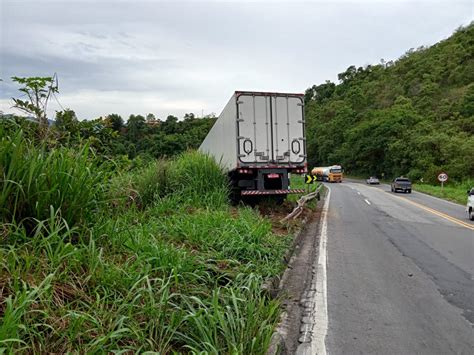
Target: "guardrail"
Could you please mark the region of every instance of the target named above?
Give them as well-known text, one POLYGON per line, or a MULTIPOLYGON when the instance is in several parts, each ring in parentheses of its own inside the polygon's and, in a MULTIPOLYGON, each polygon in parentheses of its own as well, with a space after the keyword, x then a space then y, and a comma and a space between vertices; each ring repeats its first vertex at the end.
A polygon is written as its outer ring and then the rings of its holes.
POLYGON ((303 211, 303 208, 306 203, 307 202, 315 198, 320 198, 320 191, 323 185, 321 184, 320 184, 315 191, 303 196, 297 201, 297 205, 293 210, 292 212, 282 219, 281 218, 280 223, 284 223, 286 221, 290 219, 295 219, 300 216, 303 211))

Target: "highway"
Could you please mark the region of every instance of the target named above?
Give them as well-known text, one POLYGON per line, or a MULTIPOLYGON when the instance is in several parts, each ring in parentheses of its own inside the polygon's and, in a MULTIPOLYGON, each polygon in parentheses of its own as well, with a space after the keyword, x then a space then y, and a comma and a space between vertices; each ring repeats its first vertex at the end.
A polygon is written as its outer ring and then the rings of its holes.
POLYGON ((328 354, 382 353, 387 354, 474 354, 474 223, 468 220, 463 206, 415 192, 411 194, 392 193, 388 185, 368 186, 363 183, 345 181, 339 184, 327 184, 330 190, 330 197, 327 213, 327 242, 323 252, 326 257, 326 269, 324 274, 318 273, 319 282, 324 282, 323 290, 327 306, 323 308, 328 314, 318 316, 326 330, 320 332, 328 354))

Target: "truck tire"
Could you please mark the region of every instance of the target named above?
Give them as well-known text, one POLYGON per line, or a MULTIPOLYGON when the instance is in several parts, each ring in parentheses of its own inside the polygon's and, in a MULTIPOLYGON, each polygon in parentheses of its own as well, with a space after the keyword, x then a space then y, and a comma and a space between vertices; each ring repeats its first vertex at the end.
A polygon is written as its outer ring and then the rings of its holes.
POLYGON ((277 206, 281 206, 284 202, 286 199, 287 195, 277 195, 273 197, 274 204, 275 203, 277 206))
POLYGON ((411 194, 412 190, 411 192, 411 189, 406 191, 410 194, 411 194))
POLYGON ((235 186, 230 189, 229 198, 230 201, 232 206, 237 206, 242 199, 241 193, 241 189, 235 186))
POLYGON ((472 221, 474 221, 474 210, 473 212, 472 207, 469 211, 469 219, 472 221))

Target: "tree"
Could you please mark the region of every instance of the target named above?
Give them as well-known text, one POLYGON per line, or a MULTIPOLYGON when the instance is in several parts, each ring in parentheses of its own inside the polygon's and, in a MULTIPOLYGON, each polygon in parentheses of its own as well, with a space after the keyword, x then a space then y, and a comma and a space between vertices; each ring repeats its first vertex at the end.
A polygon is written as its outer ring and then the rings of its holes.
POLYGON ((57 111, 56 114, 56 119, 55 126, 60 130, 64 132, 67 132, 73 135, 77 133, 79 128, 79 124, 78 120, 74 111, 70 109, 66 109, 63 111, 57 111))
POLYGON ((312 86, 305 91, 308 163, 315 165, 340 164, 355 174, 366 175, 384 172, 388 176, 405 175, 430 181, 443 169, 456 181, 474 177, 474 164, 469 149, 474 139, 474 68, 472 57, 474 50, 474 22, 448 38, 429 48, 422 47, 409 50, 397 60, 363 67, 350 66, 338 75, 339 83, 335 85, 328 82, 312 86))
POLYGON ((151 122, 156 121, 156 118, 154 114, 152 113, 148 113, 146 116, 146 120, 147 122, 151 122))
POLYGON ((56 93, 58 93, 58 84, 56 74, 52 77, 12 77, 12 80, 23 86, 18 90, 26 95, 28 99, 24 100, 17 98, 12 98, 14 105, 12 106, 23 112, 34 116, 39 123, 43 131, 46 132, 48 128, 47 112, 47 107, 50 97, 56 93))
POLYGON ((146 127, 145 123, 145 119, 143 116, 139 115, 135 115, 131 114, 127 122, 128 134, 129 138, 134 142, 137 142, 140 137, 145 129, 146 127))
POLYGON ((124 121, 122 117, 120 115, 116 114, 109 114, 105 119, 105 123, 107 126, 115 131, 119 132, 124 125, 124 121))

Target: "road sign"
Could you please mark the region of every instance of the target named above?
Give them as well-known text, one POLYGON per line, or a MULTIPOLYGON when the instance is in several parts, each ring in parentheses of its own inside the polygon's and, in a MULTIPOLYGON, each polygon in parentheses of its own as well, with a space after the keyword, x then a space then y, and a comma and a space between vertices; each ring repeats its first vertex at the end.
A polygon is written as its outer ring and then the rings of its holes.
POLYGON ((444 181, 445 183, 448 179, 448 175, 445 173, 440 173, 438 176, 438 180, 443 183, 444 181))
POLYGON ((308 174, 306 175, 305 176, 305 183, 307 184, 311 184, 317 181, 317 177, 316 175, 312 175, 308 174))

